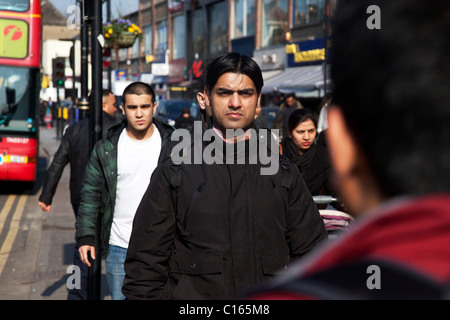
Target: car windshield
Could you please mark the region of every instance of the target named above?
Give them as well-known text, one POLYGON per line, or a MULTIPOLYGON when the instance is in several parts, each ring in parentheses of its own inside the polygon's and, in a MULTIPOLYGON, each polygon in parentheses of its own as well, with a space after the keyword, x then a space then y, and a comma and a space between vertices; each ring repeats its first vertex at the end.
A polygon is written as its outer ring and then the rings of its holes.
POLYGON ((190 108, 192 118, 196 118, 198 111, 198 106, 195 102, 182 100, 162 100, 158 102, 158 109, 157 113, 162 116, 169 117, 175 119, 180 115, 183 108, 188 107, 190 108))

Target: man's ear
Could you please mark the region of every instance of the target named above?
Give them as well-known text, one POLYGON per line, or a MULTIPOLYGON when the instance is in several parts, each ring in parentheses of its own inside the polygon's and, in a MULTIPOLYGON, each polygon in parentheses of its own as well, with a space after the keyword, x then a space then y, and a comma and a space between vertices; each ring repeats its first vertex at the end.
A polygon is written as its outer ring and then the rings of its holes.
POLYGON ((328 111, 328 132, 326 136, 328 144, 330 148, 331 158, 335 170, 338 176, 349 176, 357 165, 357 156, 358 154, 355 142, 347 127, 344 117, 341 110, 338 106, 331 106, 328 111))
POLYGON ((255 117, 256 117, 260 114, 261 110, 261 106, 259 102, 258 103, 256 108, 255 117))
POLYGON ((205 90, 203 93, 203 97, 205 105, 205 108, 209 106, 211 106, 210 95, 209 97, 209 92, 205 90))
POLYGON ((204 93, 202 92, 198 92, 197 95, 197 100, 199 104, 201 109, 205 109, 206 108, 205 97, 204 93))

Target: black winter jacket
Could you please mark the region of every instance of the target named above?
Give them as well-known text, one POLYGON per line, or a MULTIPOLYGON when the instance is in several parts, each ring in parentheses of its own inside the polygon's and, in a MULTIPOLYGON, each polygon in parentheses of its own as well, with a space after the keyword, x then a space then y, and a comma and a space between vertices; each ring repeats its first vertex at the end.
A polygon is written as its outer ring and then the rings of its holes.
MULTIPOLYGON (((85 171, 90 156, 89 141, 89 118, 86 118, 68 127, 61 140, 61 143, 53 158, 52 162, 47 171, 42 190, 39 200, 46 204, 51 204, 60 179, 66 165, 70 162, 70 182, 69 186, 72 205, 79 205, 81 189, 85 171)), ((103 112, 103 133, 118 120, 118 117, 110 116, 103 112)))
MULTIPOLYGON (((282 186, 283 174, 281 167, 275 175, 261 175, 261 164, 217 164, 183 164, 178 168, 170 159, 155 170, 150 184, 136 213, 125 266, 126 274, 122 291, 128 299, 228 299, 237 297, 240 291, 273 275, 288 265, 293 260, 306 254, 327 237, 323 222, 308 190, 295 166, 291 163, 289 170, 291 182, 288 188, 282 186), (179 171, 180 182, 178 191, 171 194, 174 185, 174 171, 179 171)), ((208 143, 204 142, 202 147, 204 151, 208 143)))

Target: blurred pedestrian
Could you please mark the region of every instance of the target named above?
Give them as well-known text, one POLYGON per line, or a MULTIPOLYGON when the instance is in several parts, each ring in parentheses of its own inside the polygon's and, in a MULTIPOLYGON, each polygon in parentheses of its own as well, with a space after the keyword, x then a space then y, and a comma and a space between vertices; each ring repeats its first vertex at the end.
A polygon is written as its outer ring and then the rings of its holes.
POLYGON ((450 272, 450 92, 448 88, 450 77, 448 34, 441 31, 450 29, 450 7, 447 0, 435 0, 432 5, 421 0, 339 0, 333 27, 332 77, 334 88, 333 101, 328 112, 328 140, 339 189, 346 205, 359 220, 350 231, 331 245, 315 252, 307 262, 297 264, 276 280, 246 298, 259 299, 448 299, 450 272), (376 16, 367 15, 381 9, 381 19, 377 29, 376 16))
MULTIPOLYGON (((228 53, 215 58, 207 67, 203 97, 206 109, 211 111, 213 127, 207 130, 216 145, 215 156, 223 159, 212 163, 208 161, 180 163, 172 158, 157 167, 148 188, 136 213, 125 265, 126 275, 122 292, 130 299, 231 299, 248 286, 271 277, 277 272, 315 248, 327 235, 322 219, 299 173, 289 161, 283 162, 284 167, 271 174, 261 174, 262 162, 250 163, 251 146, 259 137, 252 129, 255 113, 260 100, 263 81, 261 70, 252 58, 238 53, 228 53), (221 161, 229 158, 238 160, 231 163, 221 161), (240 134, 230 136, 230 132, 235 130, 240 134)), ((259 147, 266 153, 274 155, 274 161, 280 162, 279 154, 274 152, 265 145, 266 141, 260 141, 259 147)), ((199 147, 202 152, 214 145, 210 141, 204 141, 199 147)))
POLYGON ((194 123, 194 119, 193 118, 190 114, 190 108, 188 107, 183 107, 181 111, 181 113, 179 117, 178 116, 175 122, 175 128, 178 129, 182 128, 184 129, 188 129, 188 130, 192 128, 194 123))
POLYGON ((259 104, 256 110, 256 113, 254 122, 256 127, 258 128, 265 129, 270 129, 269 127, 269 123, 267 114, 264 112, 262 112, 262 108, 259 104))
POLYGON ((82 261, 90 268, 91 264, 90 258, 101 259, 101 253, 95 251, 95 238, 97 234, 97 217, 101 214, 102 220, 100 233, 103 247, 103 254, 106 258, 106 274, 108 287, 113 300, 124 299, 121 291, 124 274, 123 267, 135 212, 148 185, 154 169, 160 160, 169 156, 162 152, 162 148, 169 140, 173 128, 153 117, 157 107, 154 90, 151 86, 142 82, 133 82, 124 89, 122 100, 122 109, 126 119, 120 123, 112 127, 108 132, 95 146, 87 166, 81 192, 81 201, 78 215, 76 221, 76 239, 82 261))
POLYGON ((272 126, 272 129, 279 129, 280 140, 287 136, 287 126, 288 120, 291 114, 297 109, 303 108, 302 104, 297 100, 294 93, 287 93, 284 100, 280 105, 279 110, 275 119, 272 126))
MULTIPOLYGON (((67 164, 70 164, 70 181, 69 185, 70 193, 70 199, 75 217, 77 217, 80 204, 80 194, 84 175, 90 152, 89 145, 89 131, 90 119, 86 118, 68 127, 61 140, 61 143, 53 158, 52 162, 47 170, 38 204, 43 211, 50 213, 54 196, 60 179, 67 164)), ((87 300, 87 278, 88 272, 86 266, 82 263, 76 246, 74 249, 74 264, 80 267, 81 273, 81 289, 69 289, 68 300, 87 300)), ((115 122, 114 111, 115 96, 108 90, 103 90, 102 99, 103 121, 103 133, 115 122)))

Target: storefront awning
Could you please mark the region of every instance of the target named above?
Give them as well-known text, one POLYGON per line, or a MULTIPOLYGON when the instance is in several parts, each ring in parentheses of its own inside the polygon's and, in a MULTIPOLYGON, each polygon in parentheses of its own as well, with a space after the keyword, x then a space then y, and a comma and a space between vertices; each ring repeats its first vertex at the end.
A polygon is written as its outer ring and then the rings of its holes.
MULTIPOLYGON (((303 93, 311 93, 318 94, 319 90, 323 90, 324 84, 323 65, 316 65, 314 66, 307 66, 286 68, 283 72, 264 81, 264 85, 262 89, 262 94, 270 94, 275 92, 286 93, 294 92, 300 95, 303 93)), ((327 76, 327 87, 331 87, 331 81, 329 76, 327 76)), ((329 75, 329 67, 326 74, 329 75)))

